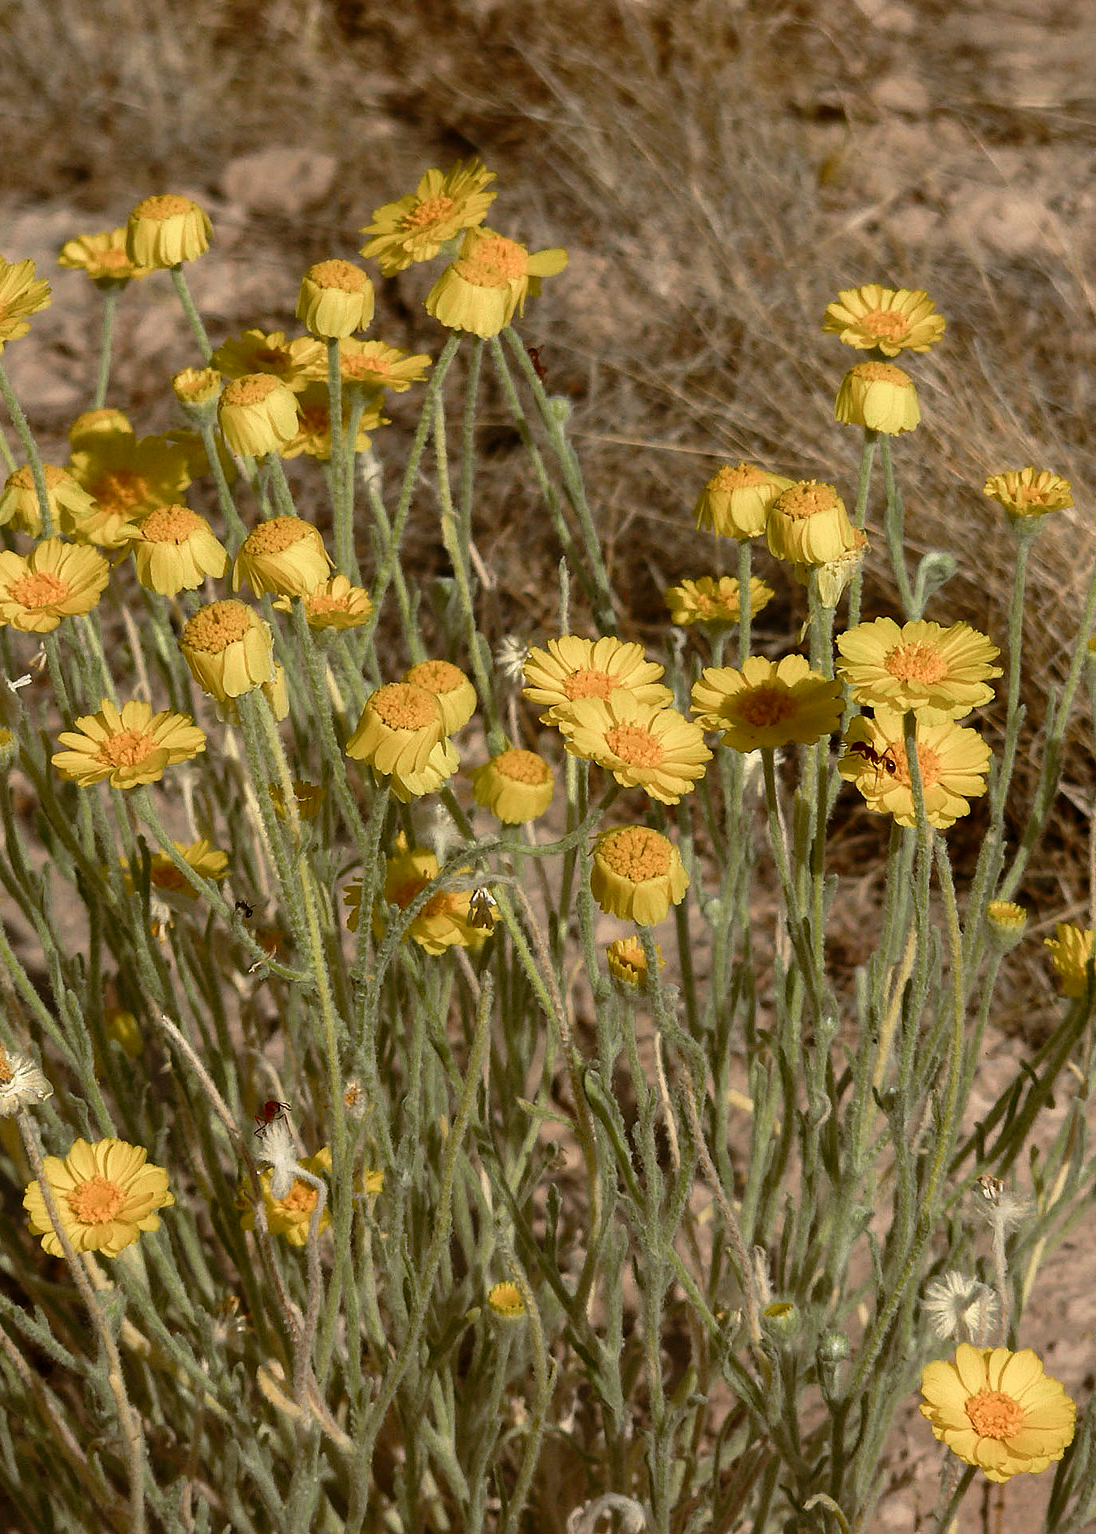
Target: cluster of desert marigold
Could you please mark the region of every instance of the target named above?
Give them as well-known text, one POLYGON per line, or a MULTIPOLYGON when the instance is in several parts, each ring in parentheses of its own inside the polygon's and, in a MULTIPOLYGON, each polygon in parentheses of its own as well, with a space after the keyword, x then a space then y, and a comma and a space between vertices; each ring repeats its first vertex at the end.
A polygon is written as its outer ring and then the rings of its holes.
MULTIPOLYGON (((370 594, 334 570, 319 530, 294 515, 265 519, 244 538, 233 561, 208 522, 182 501, 193 479, 210 471, 231 482, 234 458, 332 457, 330 349, 336 343, 345 426, 355 423, 354 451, 369 447, 368 432, 383 424, 383 395, 422 382, 431 360, 353 334, 369 326, 375 305, 371 280, 353 263, 331 259, 306 272, 296 309, 308 335, 246 331, 173 381, 189 430, 141 439, 119 410, 95 410, 74 423, 68 467, 28 464, 12 473, 0 499, 0 522, 40 540, 29 553, 0 552, 0 624, 39 634, 97 606, 109 581, 108 555, 133 554, 138 582, 167 599, 227 574, 285 611, 299 600, 310 628, 342 632, 370 621, 370 594)), ((918 817, 905 740, 912 715, 927 823, 946 829, 985 791, 990 749, 961 719, 991 699, 997 647, 966 624, 879 619, 839 635, 836 677, 815 672, 800 654, 706 668, 692 689, 691 719, 675 709, 661 667, 632 642, 567 634, 536 650, 509 644, 504 661, 569 752, 665 806, 693 791, 713 756, 705 734, 738 753, 818 745, 839 731, 850 701, 863 710, 845 729, 839 768, 873 810, 911 828, 918 817)), ((494 175, 476 163, 427 173, 414 193, 375 211, 363 252, 388 275, 441 255, 450 258, 425 307, 446 328, 495 336, 567 261, 563 250, 532 253, 484 227, 494 175)), ((939 1439, 995 1479, 1046 1468, 1072 1439, 1074 1406, 1033 1355, 961 1344, 954 1362, 929 1365, 923 1409, 939 1439)), ((835 488, 743 464, 721 468, 696 504, 697 527, 740 540, 759 537, 833 608, 867 547, 835 488)), ((47 1157, 44 1184, 32 1183, 23 1202, 47 1252, 63 1254, 58 1225, 75 1251, 113 1255, 160 1224, 156 1211, 174 1203, 165 1170, 149 1165, 144 1147, 77 1139, 66 1158, 47 1157)), ((439 791, 460 766, 453 740, 478 706, 472 682, 452 663, 428 659, 370 696, 345 748, 405 803, 439 791)), ((945 328, 927 294, 872 285, 842 293, 827 311, 823 329, 870 356, 848 373, 837 398, 837 420, 893 436, 916 427, 920 414, 912 379, 890 360, 902 352, 927 352, 945 328)), ((54 767, 74 783, 129 789, 206 750, 207 734, 187 716, 108 699, 61 735, 54 767)), ((232 721, 238 698, 261 687, 277 719, 289 708, 269 624, 245 602, 227 598, 198 609, 184 626, 180 646, 196 682, 232 721)), ((107 291, 192 260, 209 248, 210 221, 188 198, 146 198, 125 228, 69 241, 60 258, 107 291)), ((689 878, 670 838, 634 821, 599 833, 593 847, 591 892, 605 911, 645 928, 659 923, 684 896, 689 878)), ((270 1230, 304 1246, 331 1151, 299 1161, 280 1124, 264 1126, 264 1201, 270 1230)), ((506 825, 523 825, 546 813, 554 797, 554 771, 543 755, 515 743, 470 772, 474 800, 506 825)), ((422 907, 407 933, 428 954, 486 943, 497 913, 470 893, 443 891, 422 907)), ((1029 468, 992 477, 984 488, 1025 532, 1045 513, 1071 504, 1070 486, 1051 473, 1029 468)), ((719 629, 740 620, 743 594, 730 576, 701 576, 666 593, 673 622, 719 629)), ((382 929, 385 906, 406 908, 439 874, 436 854, 398 839, 372 923, 382 929)), ((30 262, 0 264, 0 351, 50 299, 30 262)), ((49 1082, 29 1060, 0 1058, 0 1111, 10 1113, 50 1094, 49 1082)), ((1069 995, 1084 987, 1093 935, 1060 928, 1054 956, 1069 995)), ((633 936, 610 945, 607 962, 618 983, 638 991, 648 982, 645 948, 633 936)), ((206 840, 177 850, 202 877, 224 878, 228 859, 206 840)), ((524 1304, 513 1284, 499 1284, 488 1298, 498 1316, 521 1316, 524 1304)), ((162 888, 184 893, 173 861, 157 857, 152 874, 162 888)), ((1019 907, 997 903, 990 920, 1016 934, 1025 920, 1019 907)), ((323 790, 297 784, 299 814, 315 812, 323 790)), ((351 929, 360 923, 361 883, 346 888, 351 929)), ((753 579, 748 604, 758 612, 773 592, 753 579)), ((383 1191, 383 1173, 362 1172, 366 1195, 383 1191)), ((18 741, 5 730, 2 753, 10 761, 18 741)), ((240 1214, 249 1229, 255 1212, 245 1193, 240 1214)))

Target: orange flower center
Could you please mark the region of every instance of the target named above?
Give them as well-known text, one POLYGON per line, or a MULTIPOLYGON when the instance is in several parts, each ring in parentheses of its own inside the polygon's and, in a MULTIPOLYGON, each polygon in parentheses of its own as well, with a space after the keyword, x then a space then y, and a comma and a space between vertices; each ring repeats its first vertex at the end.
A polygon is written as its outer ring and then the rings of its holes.
POLYGON ((315 1207, 318 1199, 318 1191, 301 1180, 297 1180, 284 1200, 279 1201, 283 1210, 290 1212, 311 1214, 315 1207))
POLYGON ((188 508, 180 505, 171 505, 153 511, 143 523, 142 531, 145 541, 178 544, 184 543, 204 526, 203 519, 188 508))
POLYGON ((317 616, 335 613, 350 613, 350 594, 348 593, 340 597, 323 592, 310 594, 305 600, 306 606, 309 612, 317 616))
POLYGON ((965 1407, 966 1413, 974 1429, 980 1436, 1000 1440, 1015 1435, 1024 1427, 1025 1411, 1013 1398, 999 1391, 984 1391, 968 1399, 965 1407))
POLYGON ((132 471, 118 470, 104 472, 91 488, 90 492, 102 509, 122 513, 145 502, 149 495, 149 484, 144 476, 132 471))
POLYGON ((69 584, 48 571, 30 573, 14 582, 9 589, 11 599, 26 609, 40 610, 62 603, 69 593, 69 584))
POLYGON ((431 880, 427 877, 420 875, 410 875, 394 885, 386 888, 385 895, 386 900, 402 909, 406 909, 431 880))
POLYGON ((550 769, 544 760, 532 752, 518 749, 514 749, 500 755, 495 761, 496 771, 515 782, 525 785, 540 786, 547 782, 551 775, 550 769))
POLYGON ((253 351, 251 359, 258 369, 282 372, 290 370, 292 366, 292 358, 286 349, 271 347, 258 347, 253 351))
POLYGON ((252 611, 241 601, 228 600, 212 604, 194 615, 185 626, 181 642, 195 650, 221 655, 231 644, 242 641, 252 626, 252 611))
POLYGON ((608 749, 624 762, 635 767, 651 768, 660 766, 666 756, 661 741, 647 729, 636 725, 623 725, 607 732, 605 738, 608 749))
POLYGON ((446 661, 433 660, 416 664, 407 674, 406 680, 411 683, 439 696, 447 694, 457 690, 465 679, 459 668, 446 661))
POLYGON ((833 512, 838 507, 839 497, 832 486, 814 481, 808 481, 791 487, 780 495, 774 503, 774 509, 793 521, 805 520, 821 513, 833 512))
POLYGON ((902 339, 908 334, 910 327, 909 320, 899 312, 892 310, 879 310, 866 314, 859 322, 869 334, 892 342, 902 339))
MULTIPOLYGON (((938 783, 942 776, 942 762, 938 753, 919 741, 918 746, 918 758, 923 788, 926 790, 938 783)), ((895 773, 887 777, 888 781, 895 782, 906 788, 912 788, 912 780, 904 747, 901 742, 887 742, 886 746, 895 765, 895 773)))
POLYGON ((889 652, 884 663, 885 669, 898 680, 926 683, 936 683, 948 675, 947 662, 937 649, 929 643, 917 642, 897 646, 889 652))
POLYGON ((267 400, 274 392, 284 389, 284 385, 271 374, 259 372, 245 375, 228 383, 222 396, 222 403, 231 406, 251 406, 267 400))
POLYGON ((173 862, 166 857, 154 858, 150 867, 150 883, 157 888, 172 893, 177 893, 190 890, 191 886, 173 862))
POLYGON ((100 760, 109 763, 112 767, 135 766, 145 761, 158 749, 155 739, 150 733, 133 730, 124 730, 100 743, 97 754, 100 760))
POLYGON ((352 294, 359 294, 365 291, 368 279, 364 271, 348 262, 338 259, 333 259, 316 264, 310 268, 308 275, 317 286, 352 294))
POLYGON ((308 536, 309 530, 308 526, 294 518, 282 517, 261 524, 249 534, 240 552, 249 557, 279 554, 290 548, 308 536))
POLYGON ((454 908, 456 898, 451 892, 441 892, 433 897, 427 903, 422 914, 429 918, 450 915, 454 908))
POLYGON ((902 369, 894 365, 877 361, 873 361, 857 365, 852 371, 857 378, 868 383, 885 382, 898 387, 912 387, 912 381, 902 369))
POLYGON ((732 711, 742 722, 757 727, 774 726, 795 715, 797 711, 797 705, 791 694, 784 688, 763 685, 745 690, 732 704, 732 711))
POLYGON ((732 492, 736 490, 757 488, 771 483, 769 475, 757 467, 741 463, 735 467, 723 466, 715 477, 714 489, 725 492, 732 492))
POLYGON ((605 672, 580 668, 564 679, 561 685, 563 692, 570 701, 586 698, 608 698, 615 689, 621 685, 617 679, 605 672))
POLYGON ((75 1220, 85 1226, 107 1223, 116 1218, 125 1206, 125 1193, 119 1186, 97 1173, 83 1183, 68 1196, 69 1207, 75 1220))
POLYGON ((424 689, 409 683, 395 683, 382 688, 373 695, 369 705, 388 729, 396 731, 415 732, 440 725, 440 709, 435 697, 424 689))
POLYGON ((402 218, 402 224, 407 230, 421 231, 436 223, 441 223, 449 217, 454 207, 453 199, 446 196, 437 196, 423 199, 402 218))
POLYGON ((300 434, 307 437, 318 438, 326 437, 330 429, 330 413, 328 408, 323 406, 311 406, 299 409, 300 421, 300 434))
POLYGON ((508 288, 509 282, 507 275, 496 266, 478 258, 461 258, 454 263, 451 269, 454 273, 472 286, 498 290, 508 288))
POLYGON ((368 355, 361 355, 343 359, 342 370, 345 377, 359 380, 373 375, 379 377, 389 377, 393 371, 391 361, 381 357, 368 355))
POLYGON ((124 249, 108 249, 97 253, 96 260, 99 267, 106 270, 113 269, 129 268, 131 264, 124 249))
POLYGON ((615 875, 634 884, 667 876, 671 866, 672 845, 663 837, 648 827, 632 826, 610 832, 601 840, 597 853, 615 875))
POLYGON ((519 243, 500 237, 495 237, 481 241, 476 245, 475 259, 494 269, 511 281, 527 277, 528 263, 528 254, 519 243))
POLYGON ((187 214, 195 205, 188 199, 178 195, 167 194, 152 196, 142 201, 134 210, 134 217, 162 222, 178 216, 187 214))

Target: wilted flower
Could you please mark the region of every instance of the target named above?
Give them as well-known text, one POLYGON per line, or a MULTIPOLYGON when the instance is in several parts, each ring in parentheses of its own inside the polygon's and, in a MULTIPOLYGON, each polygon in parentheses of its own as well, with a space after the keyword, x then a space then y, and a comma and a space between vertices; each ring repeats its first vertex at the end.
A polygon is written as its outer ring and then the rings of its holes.
POLYGON ((28 1105, 44 1101, 53 1095, 53 1089, 41 1070, 29 1057, 19 1053, 10 1053, 0 1045, 0 1117, 10 1117, 28 1105))
POLYGON ((948 1271, 940 1278, 932 1280, 926 1285, 923 1307, 937 1337, 943 1339, 960 1338, 965 1330, 968 1338, 976 1340, 986 1336, 995 1319, 997 1308, 996 1296, 986 1284, 954 1271, 948 1271))
POLYGON ((138 579, 143 586, 165 596, 176 596, 180 590, 197 590, 209 576, 220 578, 225 574, 229 561, 227 551, 215 536, 207 520, 181 504, 159 508, 143 520, 132 544, 138 579))
POLYGON ((591 887, 594 898, 605 912, 633 922, 639 926, 653 926, 665 918, 671 905, 680 904, 690 883, 677 848, 659 832, 644 826, 625 826, 607 831, 598 836, 594 844, 591 887))
POLYGON ((694 508, 694 515, 697 529, 714 531, 717 535, 746 540, 764 532, 769 507, 779 494, 791 488, 793 481, 768 472, 756 466, 740 462, 737 466, 724 465, 706 485, 694 508))
POLYGON ((274 680, 273 639, 269 625, 252 609, 238 600, 225 600, 203 607, 187 621, 180 638, 180 648, 198 686, 223 704, 274 680))
POLYGON ((257 597, 269 592, 284 596, 304 596, 326 582, 333 562, 327 553, 319 529, 298 517, 282 516, 262 522, 252 530, 242 544, 233 568, 232 587, 238 591, 242 578, 246 578, 257 597))
POLYGON ((844 503, 833 486, 812 480, 796 483, 778 495, 770 506, 765 529, 769 550, 775 556, 795 564, 823 565, 838 559, 855 545, 855 531, 849 519, 844 503))
POLYGON ((554 775, 548 763, 537 753, 520 749, 508 749, 470 773, 476 802, 487 809, 505 824, 524 824, 544 814, 551 804, 554 794, 554 775))
POLYGON ((313 335, 325 339, 335 339, 350 336, 354 331, 367 328, 373 319, 375 299, 373 283, 360 268, 345 260, 332 259, 315 264, 309 268, 302 280, 295 314, 313 335))
POLYGON ((403 680, 433 694, 441 705, 445 734, 453 735, 465 726, 473 716, 477 705, 477 696, 471 681, 457 666, 442 660, 428 660, 412 666, 405 674, 403 680))
POLYGON ((872 361, 857 365, 847 373, 840 387, 835 406, 835 417, 838 422, 861 427, 887 435, 897 435, 914 429, 922 418, 913 379, 900 368, 886 362, 872 361))
POLYGON ((218 404, 218 419, 222 434, 230 451, 242 457, 258 457, 278 453, 297 435, 299 424, 296 396, 289 386, 270 373, 252 373, 234 379, 223 389, 218 404))

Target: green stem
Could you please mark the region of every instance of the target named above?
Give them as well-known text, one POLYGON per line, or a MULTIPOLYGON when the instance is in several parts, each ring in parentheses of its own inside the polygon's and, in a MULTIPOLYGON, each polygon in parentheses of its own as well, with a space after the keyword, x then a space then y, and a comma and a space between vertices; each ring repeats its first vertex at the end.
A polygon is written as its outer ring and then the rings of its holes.
POLYGON ((119 287, 113 285, 103 290, 103 300, 100 351, 96 386, 92 409, 97 410, 104 408, 108 386, 112 357, 114 320, 118 301, 121 291, 119 287))
POLYGON ((213 350, 203 323, 192 297, 182 264, 181 262, 169 269, 176 292, 205 362, 207 366, 212 358, 213 350))
POLYGON ((6 406, 31 468, 33 481, 38 499, 41 518, 41 537, 48 538, 55 534, 42 461, 32 432, 5 370, 0 363, 0 393, 6 406))
POLYGON ((901 602, 907 618, 915 619, 921 616, 915 609, 914 595, 910 586, 905 557, 904 536, 904 508, 902 498, 895 479, 890 439, 885 435, 880 438, 887 500, 885 519, 886 538, 893 571, 901 602))

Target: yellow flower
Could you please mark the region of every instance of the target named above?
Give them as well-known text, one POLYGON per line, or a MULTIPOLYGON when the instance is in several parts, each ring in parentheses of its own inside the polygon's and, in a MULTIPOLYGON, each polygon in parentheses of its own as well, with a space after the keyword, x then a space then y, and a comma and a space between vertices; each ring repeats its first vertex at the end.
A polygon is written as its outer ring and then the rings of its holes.
POLYGON ((252 373, 232 380, 222 392, 218 405, 218 422, 229 450, 240 457, 256 457, 279 453, 297 434, 299 427, 296 397, 292 389, 270 373, 252 373))
POLYGON ((57 740, 70 749, 55 754, 51 760, 63 777, 85 788, 107 779, 114 788, 125 789, 161 780, 166 767, 191 759, 206 748, 206 735, 188 716, 164 710, 154 714, 149 704, 137 701, 127 702, 120 711, 110 700, 102 699, 98 713, 75 719, 76 730, 62 732, 57 740))
POLYGON ((214 407, 219 397, 223 382, 222 373, 212 366, 200 369, 186 368, 172 377, 173 392, 185 412, 196 412, 201 418, 210 407, 214 407))
MULTIPOLYGON (((411 922, 407 935, 429 954, 436 957, 455 945, 478 953, 489 936, 497 914, 492 909, 486 926, 477 926, 471 922, 472 891, 438 891, 411 922)), ((397 838, 396 853, 387 859, 383 898, 385 903, 405 911, 439 874, 440 867, 435 853, 423 848, 409 848, 405 836, 397 838)), ((385 923, 382 909, 378 907, 374 917, 374 932, 379 939, 384 933, 385 923)), ((357 930, 357 916, 347 923, 351 930, 357 930)), ((361 890, 359 885, 356 893, 359 910, 361 890)))
POLYGON ((134 524, 156 508, 180 503, 192 481, 186 448, 161 437, 137 438, 131 431, 111 430, 80 439, 88 444, 74 450, 69 467, 71 474, 96 503, 94 514, 73 516, 73 536, 106 548, 121 547, 135 535, 134 524))
MULTIPOLYGON (((693 580, 683 580, 677 585, 667 589, 664 599, 673 623, 683 626, 702 625, 720 627, 737 623, 741 615, 739 581, 734 577, 724 575, 717 577, 706 576, 693 580)), ((753 616, 761 611, 776 594, 772 588, 758 578, 750 578, 750 605, 753 616)))
MULTIPOLYGON (((81 519, 92 515, 96 509, 95 502, 67 471, 54 465, 44 464, 43 469, 48 504, 56 526, 69 533, 81 519)), ((38 537, 42 527, 41 509, 31 467, 25 464, 10 475, 0 495, 0 525, 10 522, 17 529, 38 537)))
POLYGON ((48 633, 57 628, 62 617, 87 613, 97 605, 109 579, 108 562, 94 550, 66 543, 59 538, 50 538, 36 546, 26 558, 11 551, 0 552, 0 625, 9 625, 23 632, 48 633))
POLYGON ((425 771, 433 749, 445 739, 444 717, 440 701, 435 695, 411 683, 400 682, 381 687, 368 698, 357 727, 347 744, 346 754, 352 758, 366 762, 382 775, 398 773, 404 778, 425 771))
POLYGON ((180 591, 198 589, 208 576, 223 577, 229 562, 228 554, 205 519, 181 504, 156 509, 141 523, 133 545, 138 580, 146 588, 167 596, 175 596, 180 591))
POLYGON ((284 516, 270 519, 254 528, 242 544, 233 568, 232 582, 233 590, 239 590, 241 578, 245 576, 258 598, 270 591, 282 596, 303 596, 325 583, 333 564, 324 547, 322 537, 317 528, 299 518, 284 516))
POLYGON ((706 668, 692 690, 692 708, 698 724, 705 729, 722 731, 722 744, 743 752, 794 744, 812 745, 838 728, 843 710, 842 685, 812 671, 805 657, 792 655, 775 662, 757 656, 747 658, 742 669, 706 668))
POLYGON ((461 256, 481 266, 494 269, 506 278, 510 288, 510 301, 507 314, 507 324, 516 315, 523 315, 526 298, 539 296, 542 277, 557 275, 566 269, 569 260, 568 253, 563 248, 553 248, 531 254, 525 246, 486 228, 469 229, 462 245, 461 256))
MULTIPOLYGON (((228 874, 228 855, 222 851, 213 848, 210 841, 204 837, 191 844, 173 841, 175 848, 196 873, 209 880, 221 882, 228 874)), ((172 859, 165 853, 155 853, 150 860, 150 884, 160 891, 194 900, 200 893, 185 877, 172 859)), ((121 865, 124 871, 124 883, 128 893, 133 893, 136 888, 128 861, 122 858, 121 865)))
POLYGON ((325 339, 335 339, 350 336, 354 331, 367 328, 373 319, 375 300, 373 283, 360 268, 345 260, 331 259, 310 266, 302 280, 295 314, 313 335, 325 339))
POLYGON ((125 412, 112 407, 105 407, 100 409, 84 412, 75 419, 69 429, 69 441, 73 451, 91 448, 104 437, 118 435, 136 436, 133 426, 125 412))
POLYGON ((203 607, 189 619, 180 638, 180 648, 195 680, 203 690, 223 704, 274 680, 273 641, 269 625, 253 610, 240 601, 225 600, 203 607))
MULTIPOLYGON (((366 625, 373 611, 373 602, 364 588, 353 586, 347 576, 336 574, 301 598, 309 627, 316 630, 331 629, 338 632, 366 625)), ((273 603, 276 610, 292 611, 292 601, 288 598, 279 598, 273 603)))
POLYGON ((947 718, 957 719, 992 700, 994 692, 987 679, 1001 676, 1001 668, 991 664, 1000 651, 988 638, 962 621, 946 628, 932 621, 913 621, 901 626, 887 617, 858 625, 837 637, 837 647, 843 659, 836 665, 837 674, 848 684, 858 705, 901 712, 915 711, 927 723, 938 723, 947 718))
POLYGON ((987 478, 982 493, 1000 503, 1014 520, 1042 517, 1051 512, 1072 507, 1074 503, 1071 483, 1052 472, 1029 466, 1018 471, 1010 471, 987 478))
POLYGON ((697 529, 712 531, 718 535, 744 540, 764 533, 769 508, 778 495, 792 486, 793 481, 763 470, 755 466, 740 462, 737 466, 724 465, 706 485, 693 510, 697 529))
POLYGON ((16 263, 10 263, 0 256, 0 353, 8 342, 23 337, 29 332, 29 318, 51 304, 51 293, 49 281, 35 279, 35 262, 29 259, 16 263))
POLYGON ((999 951, 1006 952, 1022 941, 1028 921, 1028 911, 1019 903, 997 900, 989 902, 986 908, 986 917, 989 940, 999 951))
MULTIPOLYGON (((634 936, 611 942, 606 949, 607 962, 611 974, 622 986, 639 991, 646 990, 649 980, 648 967, 646 953, 641 941, 634 936)), ((661 970, 666 965, 662 957, 660 949, 656 949, 661 970)))
POLYGON ((892 364, 878 361, 870 361, 856 366, 847 373, 840 387, 835 406, 835 419, 839 422, 865 428, 887 435, 898 435, 916 428, 921 419, 920 407, 913 381, 907 373, 892 364))
POLYGON ((862 530, 853 527, 851 544, 834 559, 817 565, 795 565, 795 574, 797 581, 806 586, 810 585, 811 571, 815 573, 819 600, 824 607, 832 609, 836 607, 846 587, 859 571, 869 550, 868 540, 862 530))
POLYGON ((504 751, 470 773, 475 801, 505 824, 524 824, 537 818, 548 810, 554 796, 554 774, 546 761, 534 752, 515 748, 504 751))
POLYGON ((295 392, 299 392, 307 382, 327 376, 326 348, 312 336, 299 337, 289 341, 283 331, 267 333, 259 329, 248 329, 240 337, 227 340, 213 354, 210 365, 229 378, 239 378, 253 374, 271 374, 295 392))
MULTIPOLYGON (((298 1177, 285 1198, 275 1199, 270 1191, 274 1168, 267 1168, 259 1176, 269 1229, 272 1236, 283 1236, 292 1247, 303 1248, 307 1243, 310 1227, 319 1196, 317 1189, 298 1177)), ((329 1147, 325 1147, 313 1156, 301 1159, 299 1165, 315 1176, 329 1175, 332 1167, 332 1155, 329 1147)), ((255 1212, 250 1188, 241 1187, 237 1199, 241 1228, 249 1232, 255 1228, 255 1212)), ((331 1227, 330 1207, 327 1203, 320 1217, 317 1234, 321 1234, 331 1227)))
POLYGON ((770 507, 766 525, 766 534, 769 551, 776 557, 800 564, 821 565, 837 560, 856 545, 855 533, 844 504, 834 487, 813 480, 796 483, 778 495, 770 507))
MULTIPOLYGON (((992 751, 977 733, 949 719, 932 725, 917 721, 917 748, 928 824, 944 830, 969 812, 969 799, 984 795, 992 751)), ((846 735, 846 750, 838 765, 841 776, 855 784, 873 813, 892 814, 897 824, 911 828, 917 824, 912 784, 905 751, 903 715, 881 710, 871 719, 861 715, 851 722, 846 735), (859 744, 868 748, 865 752, 854 749, 859 744)))
POLYGON ((138 266, 165 269, 196 259, 208 249, 212 234, 212 224, 205 212, 188 198, 170 194, 147 197, 135 207, 129 217, 126 234, 126 246, 129 257, 138 266))
MULTIPOLYGON (((298 397, 298 422, 296 434, 281 449, 281 456, 289 460, 305 454, 325 463, 331 457, 330 403, 328 385, 320 381, 307 384, 298 397)), ((389 423, 389 418, 382 415, 383 397, 379 393, 361 416, 353 449, 355 453, 367 452, 371 445, 369 432, 389 423)), ((350 426, 351 404, 348 393, 344 399, 342 411, 344 442, 350 426)))
POLYGON ((935 311, 935 303, 921 290, 892 290, 873 283, 860 288, 841 291, 837 300, 828 306, 822 328, 825 333, 837 334, 843 343, 859 350, 877 350, 887 357, 893 357, 905 350, 921 353, 927 352, 942 336, 946 327, 946 319, 935 311))
POLYGON ((930 1422, 934 1436, 967 1464, 981 1468, 989 1480, 1002 1483, 1019 1473, 1040 1474, 1060 1458, 1074 1437, 1076 1406, 1058 1381, 1046 1375, 1042 1362, 1031 1349, 1013 1352, 1006 1348, 982 1349, 961 1342, 953 1362, 941 1361, 930 1364, 923 1374, 921 1414, 930 1422))
POLYGON ((1090 929, 1083 929, 1071 924, 1057 924, 1055 939, 1044 939, 1044 944, 1050 949, 1055 970, 1060 979, 1062 993, 1066 998, 1075 999, 1083 996, 1087 988, 1096 938, 1096 932, 1090 929))
POLYGON ((150 275, 153 267, 137 265, 129 255, 127 248, 127 232, 124 226, 111 231, 95 235, 83 235, 67 241, 63 246, 58 257, 58 264, 65 268, 84 271, 92 282, 101 289, 125 286, 130 280, 140 280, 150 275))
POLYGON ((383 274, 389 276, 406 269, 412 264, 433 259, 445 243, 467 229, 482 223, 497 192, 484 190, 497 176, 474 159, 466 167, 459 162, 444 174, 436 169, 428 170, 419 182, 416 193, 373 210, 373 223, 359 231, 370 238, 360 252, 365 258, 378 260, 383 274))
POLYGON ((433 694, 441 705, 445 735, 452 736, 466 725, 474 714, 478 701, 474 687, 466 675, 456 665, 440 660, 429 660, 412 666, 405 674, 403 680, 433 694))
MULTIPOLYGON (((155 1210, 172 1206, 176 1202, 168 1187, 168 1174, 164 1169, 147 1162, 148 1150, 111 1137, 92 1144, 79 1137, 74 1141, 66 1157, 45 1156, 44 1171, 62 1227, 76 1253, 100 1252, 111 1258, 138 1240, 141 1233, 158 1231, 161 1222, 155 1210)), ((37 1180, 26 1188, 22 1206, 28 1211, 31 1234, 42 1237, 42 1249, 51 1256, 63 1257, 63 1251, 37 1180)))
POLYGON ((673 702, 672 691, 656 680, 663 675, 663 667, 646 659, 640 644, 623 642, 611 636, 592 641, 572 634, 548 641, 547 651, 536 648, 530 650, 524 664, 525 687, 524 696, 534 703, 548 706, 548 712, 540 717, 542 723, 555 724, 560 711, 582 698, 607 698, 617 689, 626 689, 641 702, 660 706, 673 702))
POLYGON ((487 1304, 492 1314, 501 1321, 511 1323, 522 1321, 526 1315, 526 1307, 520 1291, 514 1283, 505 1281, 493 1285, 487 1295, 487 1304))
POLYGON ((594 844, 591 883, 593 896, 603 911, 642 926, 653 926, 665 918, 671 906, 681 903, 690 882, 677 848, 663 835, 645 826, 627 826, 609 830, 598 836, 594 844))
POLYGON ((117 1006, 104 1008, 104 1026, 107 1037, 117 1042, 127 1056, 133 1061, 142 1055, 144 1047, 139 1021, 131 1011, 117 1006))
POLYGON ((489 230, 471 229, 465 237, 458 260, 444 270, 425 301, 426 311, 447 328, 466 331, 487 339, 497 334, 524 310, 525 298, 539 295, 541 277, 558 275, 568 264, 567 252, 557 248, 530 254, 526 248, 489 230))
POLYGON ((351 337, 340 340, 339 347, 340 366, 343 388, 370 392, 386 388, 394 393, 406 393, 414 383, 423 381, 427 371, 432 365, 432 359, 426 354, 410 354, 377 340, 363 341, 351 337))
POLYGON ((673 805, 694 788, 712 754, 704 742, 702 727, 686 719, 674 709, 638 702, 633 695, 618 688, 608 699, 590 698, 576 701, 556 718, 570 754, 591 760, 610 772, 624 787, 640 787, 654 800, 673 805))
MULTIPOLYGON (((326 795, 326 791, 322 785, 314 784, 302 780, 292 779, 293 798, 299 818, 304 821, 314 821, 321 812, 326 795)), ((280 784, 270 783, 267 788, 277 817, 283 821, 288 818, 284 794, 280 784)))

